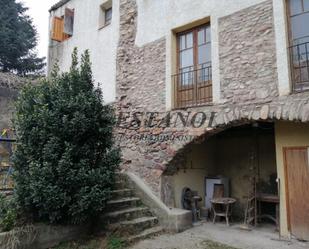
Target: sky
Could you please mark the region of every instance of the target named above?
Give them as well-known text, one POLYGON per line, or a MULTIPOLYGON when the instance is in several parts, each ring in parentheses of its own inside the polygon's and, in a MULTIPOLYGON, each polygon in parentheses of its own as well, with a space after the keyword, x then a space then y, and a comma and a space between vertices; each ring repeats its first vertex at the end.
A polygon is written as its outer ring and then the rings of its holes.
POLYGON ((18 0, 19 2, 23 2, 25 6, 29 8, 28 13, 27 13, 33 20, 34 25, 35 25, 38 32, 38 45, 37 49, 40 56, 47 56, 48 44, 48 25, 49 13, 48 11, 52 5, 59 1, 60 0, 18 0))

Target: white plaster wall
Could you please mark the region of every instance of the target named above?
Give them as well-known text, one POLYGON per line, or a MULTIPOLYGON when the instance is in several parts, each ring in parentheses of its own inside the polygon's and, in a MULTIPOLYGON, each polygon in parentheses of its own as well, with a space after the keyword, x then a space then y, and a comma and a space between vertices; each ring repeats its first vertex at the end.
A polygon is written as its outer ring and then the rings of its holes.
POLYGON ((279 84, 278 88, 280 96, 287 95, 291 92, 289 60, 288 59, 288 26, 286 12, 286 0, 273 0, 274 12, 274 20, 275 30, 276 44, 277 62, 278 80, 279 84))
POLYGON ((48 70, 50 70, 55 59, 59 60, 60 70, 65 71, 69 70, 71 63, 71 53, 76 46, 81 54, 86 49, 90 50, 93 74, 95 82, 99 84, 103 91, 104 102, 109 103, 115 101, 116 93, 116 56, 119 32, 119 0, 113 0, 113 14, 111 24, 99 30, 99 21, 100 5, 106 2, 106 0, 71 0, 65 5, 51 13, 50 23, 50 27, 52 27, 52 16, 62 16, 66 7, 71 8, 75 10, 74 23, 74 32, 71 38, 61 43, 50 40, 48 66, 48 70))
MULTIPOLYGON (((166 65, 166 106, 168 110, 172 108, 171 89, 171 75, 174 74, 172 64, 173 44, 172 46, 173 35, 172 30, 206 17, 210 17, 211 22, 212 40, 212 57, 213 79, 213 91, 214 103, 220 103, 220 81, 219 62, 218 31, 218 20, 219 18, 233 13, 240 10, 265 1, 266 0, 137 0, 138 8, 138 25, 136 41, 136 45, 141 46, 158 39, 162 37, 166 37, 167 60, 166 65)), ((285 12, 284 0, 273 0, 275 29, 277 48, 277 62, 279 77, 279 91, 282 96, 290 92, 288 67, 286 35, 285 12)))

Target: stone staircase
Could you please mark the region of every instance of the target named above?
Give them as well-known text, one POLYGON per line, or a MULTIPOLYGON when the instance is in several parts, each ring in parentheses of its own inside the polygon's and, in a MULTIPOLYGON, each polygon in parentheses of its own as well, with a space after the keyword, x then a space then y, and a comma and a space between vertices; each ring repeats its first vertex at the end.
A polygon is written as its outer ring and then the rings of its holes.
POLYGON ((124 239, 128 243, 130 243, 157 235, 163 232, 163 228, 159 224, 158 218, 153 215, 149 208, 144 205, 140 199, 134 195, 134 192, 130 185, 126 180, 124 176, 118 175, 117 174, 117 178, 114 191, 112 193, 112 199, 107 203, 108 207, 111 211, 105 215, 105 219, 107 222, 108 230, 120 237, 124 239))

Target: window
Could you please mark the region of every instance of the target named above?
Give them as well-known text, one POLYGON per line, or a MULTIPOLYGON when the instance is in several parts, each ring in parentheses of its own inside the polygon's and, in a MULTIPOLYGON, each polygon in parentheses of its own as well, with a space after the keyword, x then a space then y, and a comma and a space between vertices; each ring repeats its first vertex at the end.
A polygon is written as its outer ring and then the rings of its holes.
POLYGON ((74 20, 74 10, 72 10, 67 8, 65 9, 64 22, 64 33, 70 36, 74 35, 73 34, 74 20))
POLYGON ((106 9, 105 12, 105 25, 110 24, 112 19, 112 8, 108 8, 110 9, 106 9))
POLYGON ((100 7, 99 24, 99 29, 100 29, 110 24, 111 24, 112 18, 112 1, 107 1, 107 2, 101 5, 100 7))
POLYGON ((290 58, 293 88, 294 91, 298 91, 309 90, 309 24, 309 0, 288 0, 288 10, 289 28, 290 54, 290 58))
POLYGON ((65 15, 61 17, 55 17, 54 16, 53 21, 52 40, 56 41, 61 42, 69 38, 73 35, 74 19, 74 10, 66 8, 65 11, 65 15))
POLYGON ((307 25, 309 22, 309 0, 289 0, 290 11, 289 12, 290 21, 291 29, 291 40, 292 44, 290 45, 294 45, 299 44, 305 42, 309 42, 309 26, 307 25))
POLYGON ((187 31, 177 34, 177 74, 173 76, 175 94, 174 98, 176 102, 175 107, 183 107, 208 103, 212 101, 211 67, 211 37, 210 24, 207 25, 203 25, 187 31))

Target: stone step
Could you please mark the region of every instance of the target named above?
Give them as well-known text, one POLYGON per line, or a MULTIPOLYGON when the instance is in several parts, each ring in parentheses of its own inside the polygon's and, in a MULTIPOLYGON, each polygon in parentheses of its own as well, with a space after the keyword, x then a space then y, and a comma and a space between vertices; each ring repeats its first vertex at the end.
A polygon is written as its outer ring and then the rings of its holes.
POLYGON ((125 221, 124 221, 117 223, 111 224, 108 226, 108 230, 115 232, 119 234, 123 237, 128 237, 136 235, 147 229, 151 228, 158 225, 158 221, 157 217, 142 217, 131 220, 125 221))
POLYGON ((124 198, 129 197, 133 197, 133 190, 131 189, 126 188, 124 189, 117 189, 112 191, 112 199, 124 198))
POLYGON ((136 219, 140 217, 151 216, 152 216, 152 214, 148 207, 134 207, 132 208, 128 208, 117 211, 114 211, 106 214, 105 216, 108 221, 109 224, 136 219))
POLYGON ((114 189, 116 190, 120 189, 124 189, 128 188, 128 184, 124 181, 119 181, 117 179, 114 185, 114 189))
POLYGON ((124 174, 120 173, 116 173, 115 176, 116 181, 126 181, 126 176, 124 174))
POLYGON ((127 197, 125 198, 113 199, 107 202, 107 206, 108 210, 120 210, 125 208, 134 207, 138 207, 142 206, 142 204, 140 198, 134 197, 127 197))
POLYGON ((153 237, 161 234, 165 230, 160 226, 155 226, 148 229, 147 229, 136 235, 131 236, 125 239, 125 240, 127 243, 131 243, 136 242, 136 241, 145 239, 153 237))

